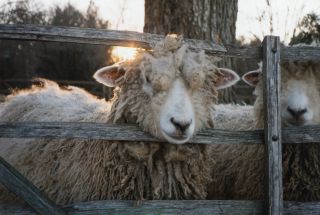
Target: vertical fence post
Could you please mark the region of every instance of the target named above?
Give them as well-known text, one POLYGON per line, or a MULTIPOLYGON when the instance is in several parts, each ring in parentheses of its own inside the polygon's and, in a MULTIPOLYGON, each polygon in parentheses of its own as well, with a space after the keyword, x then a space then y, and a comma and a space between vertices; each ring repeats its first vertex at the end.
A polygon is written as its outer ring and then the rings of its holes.
POLYGON ((264 94, 264 101, 265 119, 264 125, 266 161, 266 214, 272 215, 277 214, 282 214, 283 208, 282 185, 282 158, 281 135, 281 124, 280 101, 280 49, 280 41, 279 37, 271 36, 265 36, 263 43, 263 60, 264 94))

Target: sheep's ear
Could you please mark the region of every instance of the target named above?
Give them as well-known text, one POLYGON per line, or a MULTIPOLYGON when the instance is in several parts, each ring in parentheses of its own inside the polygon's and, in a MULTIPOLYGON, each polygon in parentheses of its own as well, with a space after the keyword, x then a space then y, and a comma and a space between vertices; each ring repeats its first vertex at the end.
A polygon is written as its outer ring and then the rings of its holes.
POLYGON ((125 70, 118 65, 114 65, 110 66, 104 67, 95 72, 95 73, 93 76, 96 81, 105 85, 109 87, 114 87, 118 85, 118 84, 125 74, 125 70))
POLYGON ((231 86, 238 82, 240 80, 240 76, 239 78, 238 74, 231 70, 226 68, 219 68, 220 72, 218 73, 218 77, 216 83, 215 82, 215 87, 218 89, 223 89, 231 86))
POLYGON ((252 71, 246 73, 242 76, 242 80, 249 85, 255 87, 258 83, 260 79, 261 71, 260 69, 252 71))

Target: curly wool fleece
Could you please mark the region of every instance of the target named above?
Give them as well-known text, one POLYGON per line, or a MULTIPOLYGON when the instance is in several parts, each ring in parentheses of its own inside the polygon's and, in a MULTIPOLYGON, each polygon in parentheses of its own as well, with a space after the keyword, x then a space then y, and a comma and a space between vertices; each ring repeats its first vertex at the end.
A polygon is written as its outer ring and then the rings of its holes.
MULTIPOLYGON (((203 199, 207 196, 207 186, 211 179, 210 164, 214 161, 207 155, 207 145, 175 145, 164 143, 125 142, 113 141, 69 139, 33 139, 18 142, 1 140, 0 154, 47 195, 51 199, 60 204, 67 204, 79 201, 110 199, 203 199)), ((77 87, 69 87, 63 90, 55 83, 44 81, 44 87, 34 87, 25 91, 20 91, 8 97, 3 109, 0 114, 1 121, 68 122, 93 122, 136 123, 145 131, 161 138, 158 126, 155 122, 162 101, 173 77, 178 76, 184 79, 189 84, 192 95, 192 102, 196 117, 196 130, 213 126, 210 115, 214 110, 214 106, 217 100, 217 90, 212 86, 216 81, 216 75, 220 71, 203 52, 197 53, 190 50, 178 40, 168 39, 159 43, 152 53, 143 52, 138 55, 135 60, 124 62, 120 65, 127 71, 118 83, 119 87, 115 89, 113 99, 109 102, 101 101, 77 87), (154 90, 152 98, 142 90, 142 80, 147 78, 153 82, 154 90)), ((3 200, 10 200, 10 196, 3 192, 1 196, 3 200)))
MULTIPOLYGON (((210 191, 209 198, 217 199, 221 199, 225 198, 230 199, 264 199, 265 156, 264 145, 233 145, 231 146, 221 146, 216 148, 212 155, 217 161, 213 168, 213 175, 214 181, 210 191)), ((283 160, 283 194, 284 200, 293 201, 320 201, 320 186, 319 182, 320 174, 320 143, 309 144, 283 144, 282 152, 283 160)), ((291 62, 281 62, 281 97, 285 100, 288 89, 287 84, 291 79, 304 80, 308 83, 308 88, 316 94, 320 92, 319 84, 320 78, 320 63, 311 61, 299 62, 300 61, 291 62)), ((238 116, 238 120, 233 120, 226 123, 223 129, 250 130, 263 128, 264 119, 263 98, 263 89, 262 76, 256 87, 255 92, 257 98, 252 111, 252 116, 248 115, 247 110, 233 111, 228 112, 237 112, 238 116)), ((312 120, 313 125, 320 123, 320 115, 316 114, 312 120)), ((315 97, 311 97, 314 107, 319 107, 319 100, 315 97)), ((216 123, 217 127, 224 124, 216 123)))

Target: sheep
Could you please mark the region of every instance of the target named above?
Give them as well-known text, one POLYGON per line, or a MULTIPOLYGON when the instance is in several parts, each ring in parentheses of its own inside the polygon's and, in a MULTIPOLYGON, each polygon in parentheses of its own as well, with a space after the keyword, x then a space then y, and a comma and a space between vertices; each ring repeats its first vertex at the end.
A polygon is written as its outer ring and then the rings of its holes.
POLYGON ((218 129, 231 130, 248 130, 248 126, 249 126, 253 125, 255 121, 253 116, 253 106, 251 105, 228 104, 227 104, 219 104, 215 106, 215 110, 213 114, 212 119, 214 122, 214 128, 218 129))
MULTIPOLYGON (((240 145, 236 146, 222 146, 212 153, 219 165, 214 166, 213 176, 214 180, 210 193, 209 198, 259 199, 264 199, 264 177, 265 173, 264 164, 264 146, 260 145, 240 145)), ((320 62, 308 61, 290 61, 281 63, 281 115, 283 126, 298 126, 316 124, 320 122, 320 105, 319 101, 320 97, 319 85, 320 77, 320 62)), ((283 193, 284 200, 297 201, 320 201, 320 188, 319 183, 320 173, 319 164, 320 145, 316 143, 312 144, 283 144, 283 193)), ((225 129, 229 127, 237 128, 239 126, 239 130, 247 130, 263 128, 263 92, 261 67, 261 63, 259 69, 246 73, 242 79, 250 85, 256 87, 254 92, 257 97, 254 104, 252 116, 254 123, 250 123, 250 119, 238 122, 237 119, 228 124, 226 123, 225 129)), ((249 114, 239 112, 239 120, 249 114)))
MULTIPOLYGON (((99 69, 94 76, 97 81, 107 86, 115 87, 114 95, 110 102, 105 102, 76 87, 61 88, 55 83, 44 79, 41 87, 33 86, 30 90, 19 91, 8 97, 0 116, 1 121, 67 122, 133 123, 152 135, 170 143, 156 142, 137 142, 67 139, 51 139, 27 140, 19 144, 1 141, 0 154, 47 195, 51 199, 58 204, 66 204, 81 201, 108 199, 204 199, 207 194, 207 184, 211 181, 210 166, 214 159, 207 155, 209 145, 185 144, 200 129, 214 127, 211 117, 218 95, 218 90, 232 85, 240 79, 232 70, 217 68, 214 64, 217 59, 206 56, 204 51, 199 52, 191 51, 179 36, 168 36, 157 44, 152 51, 142 51, 133 59, 99 69)), ((6 201, 7 195, 1 195, 1 200, 6 201)))
MULTIPOLYGON (((212 158, 214 158, 214 162, 211 167, 212 181, 208 186, 208 194, 207 199, 232 199, 234 190, 232 186, 234 182, 234 174, 231 174, 232 167, 230 166, 235 158, 235 156, 239 156, 239 148, 243 147, 243 145, 236 145, 216 144, 209 148, 209 153, 212 158)), ((212 117, 213 122, 215 129, 230 130, 249 130, 249 128, 253 127, 255 120, 254 121, 253 106, 251 105, 225 104, 219 104, 215 106, 215 111, 212 117)))

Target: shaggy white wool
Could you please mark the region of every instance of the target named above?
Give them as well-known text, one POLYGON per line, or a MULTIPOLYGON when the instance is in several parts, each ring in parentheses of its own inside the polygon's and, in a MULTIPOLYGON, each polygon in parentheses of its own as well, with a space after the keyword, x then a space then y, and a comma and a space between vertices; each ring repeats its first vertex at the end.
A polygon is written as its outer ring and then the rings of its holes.
MULTIPOLYGON (((51 199, 60 204, 66 204, 78 201, 109 199, 204 199, 207 194, 207 186, 211 180, 211 167, 212 158, 208 156, 207 146, 187 144, 183 145, 177 145, 155 142, 131 142, 66 139, 42 139, 26 141, 22 144, 11 144, 9 148, 3 145, 8 143, 0 141, 0 154, 47 195, 51 199)), ((26 91, 20 91, 8 98, 0 117, 2 121, 69 122, 97 122, 120 123, 134 123, 138 125, 144 130, 159 138, 163 138, 159 121, 159 116, 170 91, 177 82, 181 92, 186 90, 189 103, 183 103, 191 106, 190 110, 194 116, 194 131, 214 126, 211 117, 217 98, 217 88, 224 85, 230 86, 230 74, 235 77, 232 82, 233 84, 237 79, 235 75, 221 70, 214 65, 212 60, 205 56, 204 52, 196 53, 192 51, 178 39, 166 38, 169 43, 160 42, 153 52, 141 52, 134 60, 123 62, 113 66, 100 69, 95 76, 98 81, 110 85, 117 86, 114 92, 114 96, 110 103, 96 98, 81 89, 73 87, 61 89, 55 83, 44 81, 44 87, 35 87, 26 91), (227 78, 222 74, 229 74, 227 78)), ((0 192, 2 200, 11 200, 5 192, 0 192)))
POLYGON ((215 111, 212 116, 214 124, 216 129, 242 130, 249 130, 249 128, 253 126, 255 121, 254 119, 253 110, 253 106, 249 105, 227 104, 219 104, 215 106, 215 111))
MULTIPOLYGON (((214 145, 209 148, 210 155, 215 161, 212 165, 212 183, 208 187, 208 194, 207 199, 234 199, 234 192, 233 188, 235 181, 235 174, 231 171, 235 169, 234 168, 233 163, 237 156, 240 156, 239 153, 245 147, 250 147, 248 146, 239 145, 217 144, 219 145, 214 145)), ((253 106, 249 105, 225 104, 219 104, 215 106, 215 111, 212 116, 215 127, 215 129, 232 130, 230 131, 241 130, 249 130, 254 129, 255 121, 253 109, 253 106)))
POLYGON ((106 102, 102 99, 98 99, 84 90, 76 87, 68 86, 70 87, 61 88, 54 82, 46 80, 42 80, 42 86, 34 86, 30 89, 26 90, 20 90, 7 97, 1 112, 1 121, 25 121, 29 120, 37 122, 83 122, 87 121, 106 122, 112 104, 106 102))
MULTIPOLYGON (((223 147, 222 150, 216 150, 215 153, 220 153, 225 157, 225 161, 218 162, 214 169, 214 177, 213 190, 211 198, 247 199, 264 199, 264 146, 252 145, 223 147), (220 170, 220 175, 215 173, 216 170, 220 170)), ((320 93, 320 63, 313 61, 291 61, 281 63, 281 98, 282 118, 283 126, 289 126, 292 124, 300 125, 305 124, 318 124, 320 121, 320 93), (288 113, 288 107, 299 109, 307 109, 302 124, 296 123, 300 121, 290 121, 292 117, 288 113)), ((320 188, 318 179, 320 178, 319 158, 320 152, 320 144, 283 144, 283 177, 284 199, 292 201, 320 201, 320 188)), ((257 96, 254 106, 253 117, 254 122, 251 124, 245 124, 240 120, 234 120, 234 123, 226 124, 225 129, 233 129, 240 130, 236 127, 246 130, 263 128, 263 120, 264 116, 263 103, 263 92, 262 77, 261 76, 250 76, 254 78, 258 77, 258 80, 250 79, 256 84, 255 93, 257 96)), ((248 116, 238 115, 240 119, 248 116)), ((217 156, 214 153, 213 157, 217 156)))
MULTIPOLYGON (((320 120, 320 103, 318 102, 320 98, 320 89, 319 85, 320 77, 320 63, 312 61, 301 62, 297 61, 281 62, 281 94, 280 98, 281 106, 281 114, 283 123, 286 127, 291 124, 298 124, 300 120, 296 121, 296 119, 289 113, 288 108, 295 109, 299 106, 299 110, 307 109, 306 113, 302 116, 303 124, 317 124, 320 120)), ((260 75, 259 81, 255 89, 255 94, 257 98, 254 105, 257 122, 256 127, 261 128, 263 125, 263 89, 262 78, 260 75)))

